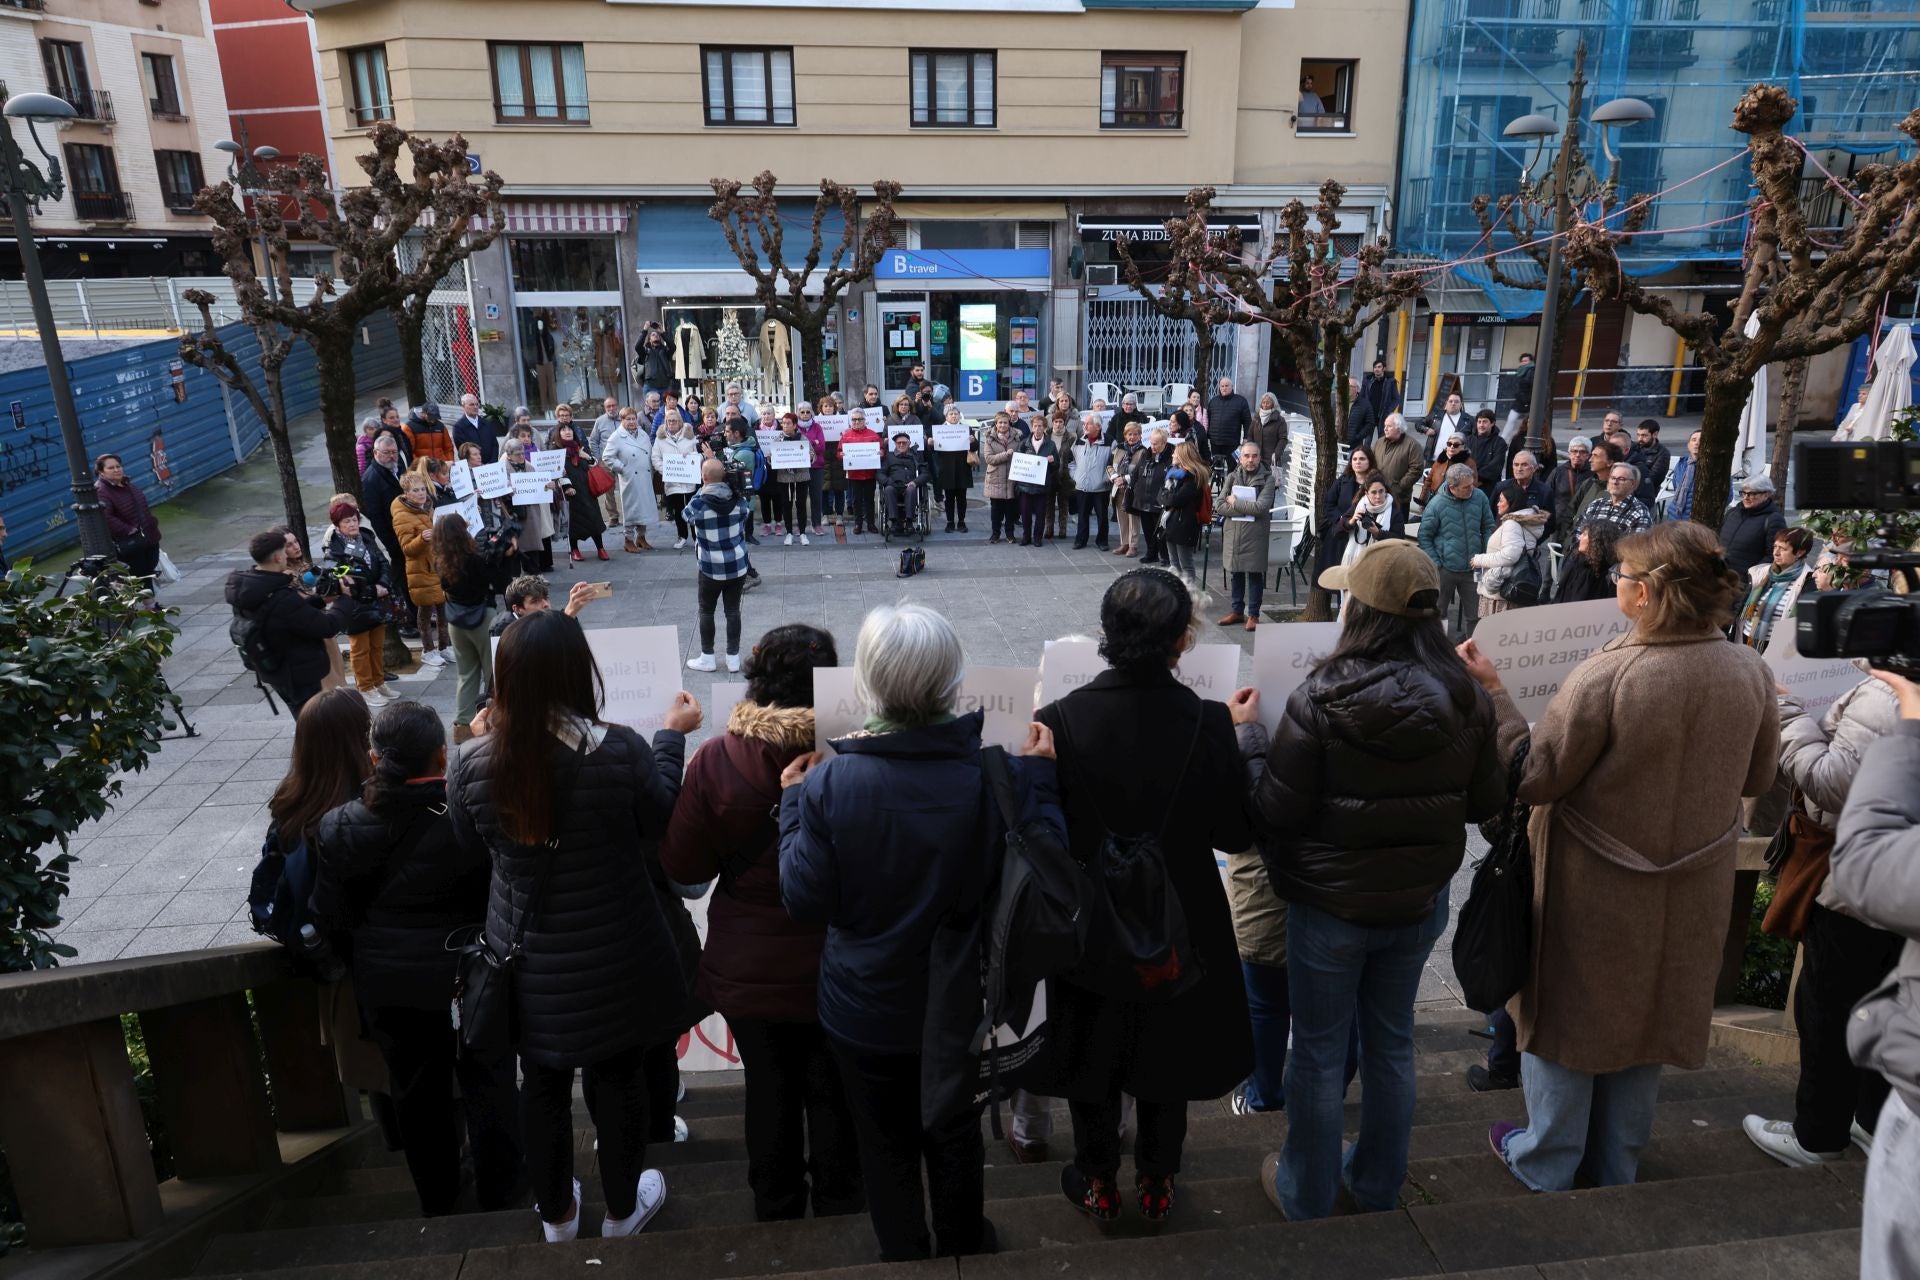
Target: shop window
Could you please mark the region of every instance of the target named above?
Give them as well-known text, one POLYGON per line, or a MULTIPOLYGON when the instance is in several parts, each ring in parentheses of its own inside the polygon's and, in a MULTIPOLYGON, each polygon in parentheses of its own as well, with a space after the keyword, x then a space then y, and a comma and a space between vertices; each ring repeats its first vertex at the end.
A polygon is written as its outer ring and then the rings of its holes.
POLYGON ((164 205, 172 212, 192 212, 194 195, 204 185, 199 154, 189 151, 157 150, 154 154, 164 205))
POLYGON ((1301 59, 1301 80, 1295 126, 1296 134, 1344 134, 1353 132, 1352 112, 1353 94, 1357 62, 1349 60, 1301 59))
POLYGON ((918 50, 910 52, 911 120, 915 127, 961 127, 994 128, 996 57, 992 51, 918 50))
POLYGON ((701 50, 707 125, 795 125, 795 115, 791 48, 718 48, 708 47, 701 50))
POLYGON ((604 305, 515 306, 523 374, 522 391, 524 402, 536 417, 547 418, 556 404, 565 402, 590 421, 600 410, 592 407, 608 395, 625 401, 627 355, 631 354, 623 334, 621 307, 615 302, 604 305))
POLYGON ((142 74, 151 114, 160 118, 184 118, 175 74, 174 61, 171 56, 157 53, 142 53, 140 57, 142 74))
POLYGON ((385 49, 383 44, 348 50, 346 54, 353 114, 356 125, 365 126, 379 121, 392 119, 393 115, 385 49))
POLYGON ((1135 129, 1178 129, 1182 127, 1182 97, 1184 73, 1184 55, 1180 53, 1107 53, 1102 56, 1100 123, 1102 128, 1135 129))
POLYGON ((504 123, 587 123, 589 118, 583 44, 493 43, 489 45, 492 60, 496 119, 504 123))
POLYGON ((616 292, 620 289, 614 240, 609 237, 534 237, 512 236, 509 241, 515 293, 616 292))

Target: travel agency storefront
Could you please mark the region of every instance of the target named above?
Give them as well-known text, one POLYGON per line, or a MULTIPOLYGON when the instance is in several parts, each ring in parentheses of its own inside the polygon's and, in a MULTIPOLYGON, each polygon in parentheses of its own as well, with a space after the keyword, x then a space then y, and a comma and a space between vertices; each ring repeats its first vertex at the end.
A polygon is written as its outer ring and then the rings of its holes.
POLYGON ((888 400, 904 390, 914 364, 924 363, 929 380, 947 386, 969 416, 990 413, 1023 388, 1037 402, 1046 390, 1052 366, 1049 323, 1051 253, 1048 248, 945 248, 928 242, 943 239, 934 229, 956 225, 933 222, 917 226, 919 247, 890 250, 876 266, 867 322, 868 379, 878 384, 888 400))

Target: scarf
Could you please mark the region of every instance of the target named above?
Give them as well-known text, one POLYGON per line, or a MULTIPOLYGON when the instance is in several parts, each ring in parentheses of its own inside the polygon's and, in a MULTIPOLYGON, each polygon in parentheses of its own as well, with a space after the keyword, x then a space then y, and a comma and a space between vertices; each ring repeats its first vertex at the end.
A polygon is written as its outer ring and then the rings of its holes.
POLYGON ((1363 544, 1384 537, 1392 522, 1393 498, 1389 492, 1377 506, 1372 502, 1369 494, 1362 493, 1354 512, 1372 515, 1380 527, 1378 532, 1369 529, 1363 524, 1354 526, 1350 535, 1355 541, 1363 544))
POLYGON ((1765 650, 1772 629, 1783 615, 1786 598, 1793 586, 1807 570, 1803 560, 1785 569, 1771 569, 1766 577, 1751 593, 1741 617, 1741 636, 1744 643, 1757 650, 1765 650))

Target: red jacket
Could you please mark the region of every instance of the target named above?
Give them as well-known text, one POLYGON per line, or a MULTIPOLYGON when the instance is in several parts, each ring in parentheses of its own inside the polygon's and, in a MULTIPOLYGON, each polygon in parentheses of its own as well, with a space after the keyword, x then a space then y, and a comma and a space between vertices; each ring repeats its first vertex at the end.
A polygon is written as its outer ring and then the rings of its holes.
POLYGON ((116 544, 141 536, 156 546, 161 542, 160 528, 141 490, 129 480, 118 485, 99 478, 94 486, 108 524, 110 535, 116 544))
POLYGON ((780 888, 777 810, 780 798, 779 774, 794 758, 814 748, 813 709, 770 707, 744 701, 735 706, 724 734, 705 743, 688 762, 660 854, 665 873, 680 884, 698 884, 718 877, 709 906, 708 933, 695 980, 697 997, 725 1016, 792 1022, 816 1022, 816 985, 826 930, 794 923, 783 905, 780 888))
MULTIPOLYGON (((861 425, 851 425, 843 431, 840 444, 853 443, 873 443, 881 445, 883 455, 886 450, 886 443, 881 435, 862 423, 861 425)), ((861 471, 847 470, 846 475, 849 480, 872 480, 878 474, 877 470, 870 469, 861 471)))

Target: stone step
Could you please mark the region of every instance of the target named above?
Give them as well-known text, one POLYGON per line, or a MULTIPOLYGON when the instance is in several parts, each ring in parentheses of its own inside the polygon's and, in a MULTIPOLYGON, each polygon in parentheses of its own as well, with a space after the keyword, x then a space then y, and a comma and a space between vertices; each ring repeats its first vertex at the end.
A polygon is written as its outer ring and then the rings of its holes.
POLYGON ((1523 1276, 1545 1280, 1750 1280, 1761 1276, 1773 1280, 1854 1280, 1859 1274, 1860 1231, 1837 1230, 1553 1263, 1541 1267, 1464 1273, 1457 1279, 1523 1276))

